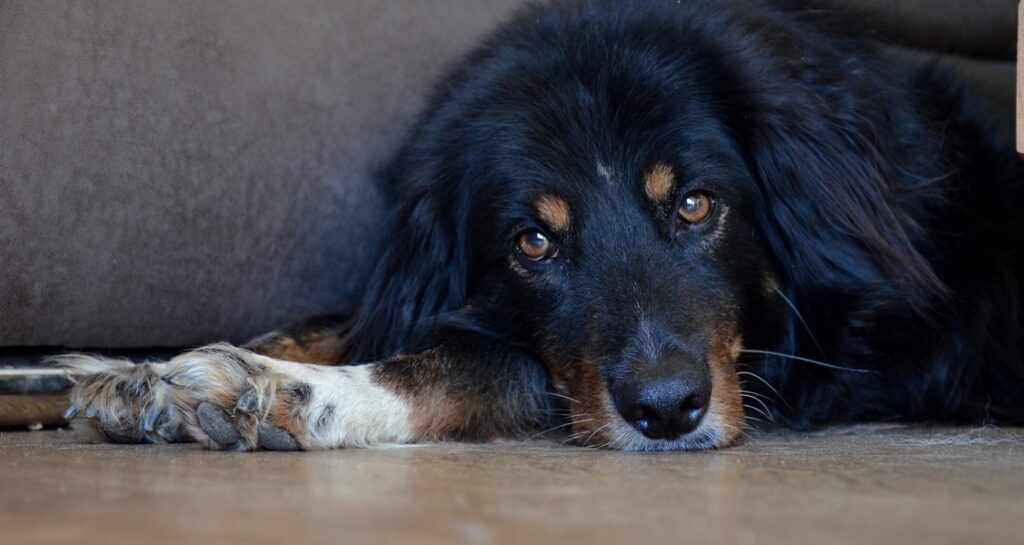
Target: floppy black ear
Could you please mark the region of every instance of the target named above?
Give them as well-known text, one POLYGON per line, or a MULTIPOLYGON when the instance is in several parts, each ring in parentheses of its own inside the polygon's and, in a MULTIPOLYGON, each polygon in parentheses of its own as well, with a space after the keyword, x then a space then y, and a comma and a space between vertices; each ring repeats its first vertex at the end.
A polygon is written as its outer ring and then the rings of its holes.
POLYGON ((362 302, 353 320, 351 329, 346 339, 348 347, 347 357, 348 361, 368 361, 388 357, 400 352, 438 315, 459 308, 465 303, 466 265, 458 214, 450 214, 448 203, 438 201, 441 197, 424 191, 414 198, 407 199, 396 214, 392 237, 385 240, 386 248, 369 280, 362 302))
POLYGON ((872 293, 909 304, 913 312, 927 318, 948 292, 925 256, 931 252, 920 221, 928 212, 937 177, 923 170, 937 168, 937 147, 924 139, 924 131, 886 108, 914 108, 913 103, 901 102, 897 92, 887 93, 882 83, 870 89, 871 82, 857 81, 849 89, 841 78, 805 73, 802 80, 776 90, 752 127, 753 168, 763 191, 766 229, 781 266, 795 286, 806 289, 841 289, 840 293, 872 293), (874 97, 897 102, 889 107, 874 97))

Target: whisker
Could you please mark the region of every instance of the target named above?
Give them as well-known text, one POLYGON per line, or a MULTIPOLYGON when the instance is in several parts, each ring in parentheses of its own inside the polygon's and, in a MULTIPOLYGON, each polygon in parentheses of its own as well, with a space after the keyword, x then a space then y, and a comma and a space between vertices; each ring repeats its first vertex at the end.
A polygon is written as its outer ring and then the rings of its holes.
MULTIPOLYGON (((737 427, 730 424, 724 423, 719 424, 725 428, 733 430, 739 433, 742 437, 746 438, 750 438, 750 436, 745 429, 741 429, 737 427)), ((744 428, 746 428, 746 424, 744 422, 744 428)))
POLYGON ((627 438, 630 434, 630 430, 626 429, 622 429, 616 437, 615 442, 617 444, 622 444, 622 441, 627 438))
POLYGON ((743 376, 745 375, 753 377, 758 380, 762 383, 780 399, 789 409, 793 410, 793 408, 778 391, 775 387, 770 384, 767 380, 760 376, 752 372, 746 371, 738 371, 736 375, 743 376))
MULTIPOLYGON (((758 398, 754 398, 743 396, 741 393, 741 397, 745 397, 750 400, 758 402, 763 408, 765 412, 770 414, 771 411, 770 411, 768 407, 764 401, 758 398)), ((772 416, 772 420, 774 421, 774 419, 772 416)))
POLYGON ((793 302, 779 289, 775 286, 771 286, 772 290, 785 302, 794 313, 808 334, 814 344, 817 348, 819 353, 824 357, 825 355, 821 346, 806 321, 793 302))
POLYGON ((582 435, 581 433, 577 433, 569 436, 559 442, 560 444, 564 444, 573 443, 582 435))
POLYGON ((740 431, 739 429, 734 426, 731 425, 726 423, 720 423, 719 426, 736 431, 740 431))
POLYGON ((745 404, 742 404, 743 407, 757 412, 762 415, 766 418, 772 423, 774 423, 774 418, 770 414, 766 412, 761 410, 760 408, 745 404))
POLYGON ((545 395, 549 395, 563 399, 578 404, 582 402, 574 398, 554 392, 547 391, 549 392, 545 392, 544 391, 545 395))
MULTIPOLYGON (((592 422, 594 419, 590 413, 582 413, 581 414, 569 417, 570 421, 569 424, 573 425, 578 424, 592 422)), ((575 440, 582 436, 584 434, 588 432, 588 430, 584 430, 570 434, 560 441, 560 444, 565 444, 575 440)))
POLYGON ((833 369, 844 371, 862 373, 880 373, 875 370, 856 368, 845 367, 816 360, 804 357, 786 354, 778 352, 752 349, 740 349, 741 352, 746 353, 780 357, 833 369))
POLYGON ((765 400, 775 402, 771 397, 761 393, 753 391, 747 390, 742 390, 741 388, 740 393, 742 395, 747 395, 756 397, 765 400))
POLYGON ((569 435, 564 439, 560 443, 564 444, 576 441, 588 432, 588 430, 582 430, 584 431, 577 432, 569 435))
POLYGON ((608 441, 600 445, 593 447, 596 449, 604 449, 615 443, 621 439, 625 433, 625 431, 620 431, 615 437, 608 441))
POLYGON ((551 432, 558 429, 563 428, 567 426, 572 426, 579 423, 588 422, 592 421, 594 419, 585 419, 587 420, 573 421, 567 422, 547 429, 537 433, 523 440, 523 444, 524 444, 536 438, 551 432))
POLYGON ((583 441, 584 445, 588 444, 591 439, 592 439, 594 435, 603 429, 611 425, 611 422, 607 422, 607 423, 593 430, 584 442, 583 441))

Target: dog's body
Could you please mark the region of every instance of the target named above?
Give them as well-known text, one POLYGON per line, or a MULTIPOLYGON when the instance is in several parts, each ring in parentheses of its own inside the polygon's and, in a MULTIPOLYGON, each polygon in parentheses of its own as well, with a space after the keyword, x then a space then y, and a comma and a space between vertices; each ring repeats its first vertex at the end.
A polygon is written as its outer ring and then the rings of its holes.
POLYGON ((526 9, 471 54, 443 81, 383 177, 400 202, 391 237, 358 310, 348 319, 315 321, 257 339, 245 349, 216 344, 165 363, 135 366, 74 355, 68 364, 88 373, 73 392, 72 412, 95 419, 110 438, 132 441, 198 440, 221 448, 317 448, 444 439, 482 440, 563 430, 580 444, 625 449, 710 448, 735 443, 750 417, 777 419, 796 428, 841 420, 1024 421, 1023 256, 1024 173, 1013 151, 1008 124, 988 126, 971 97, 935 66, 894 61, 869 43, 841 36, 825 21, 755 2, 569 2, 526 9))

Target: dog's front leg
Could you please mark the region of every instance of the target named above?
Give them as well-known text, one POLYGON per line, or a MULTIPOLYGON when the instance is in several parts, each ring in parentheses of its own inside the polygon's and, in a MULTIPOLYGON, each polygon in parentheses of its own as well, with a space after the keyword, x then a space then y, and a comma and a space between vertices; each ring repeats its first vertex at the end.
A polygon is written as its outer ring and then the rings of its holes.
POLYGON ((158 442, 193 439, 211 448, 246 450, 261 448, 284 450, 329 448, 450 439, 484 440, 521 436, 549 423, 554 398, 546 395, 547 380, 541 364, 505 346, 472 337, 454 339, 434 349, 364 365, 328 367, 277 360, 229 345, 214 345, 188 352, 168 362, 138 365, 77 355, 65 357, 64 364, 83 373, 72 393, 70 416, 80 415, 94 422, 109 439, 127 442, 158 442))

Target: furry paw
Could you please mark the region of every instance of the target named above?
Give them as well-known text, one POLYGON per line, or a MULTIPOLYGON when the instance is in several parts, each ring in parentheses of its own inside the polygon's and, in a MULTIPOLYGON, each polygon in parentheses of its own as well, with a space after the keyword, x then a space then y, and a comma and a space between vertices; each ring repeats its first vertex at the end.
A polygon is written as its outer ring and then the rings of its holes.
POLYGON ((309 386, 294 384, 250 352, 227 345, 215 345, 187 353, 164 364, 149 363, 137 365, 121 360, 112 360, 82 355, 61 356, 57 362, 80 375, 71 394, 71 403, 65 417, 69 420, 79 417, 87 418, 109 441, 125 443, 160 443, 196 440, 209 448, 239 450, 265 449, 278 450, 298 450, 303 448, 288 428, 298 429, 292 415, 297 399, 309 386))

